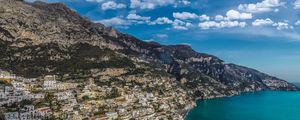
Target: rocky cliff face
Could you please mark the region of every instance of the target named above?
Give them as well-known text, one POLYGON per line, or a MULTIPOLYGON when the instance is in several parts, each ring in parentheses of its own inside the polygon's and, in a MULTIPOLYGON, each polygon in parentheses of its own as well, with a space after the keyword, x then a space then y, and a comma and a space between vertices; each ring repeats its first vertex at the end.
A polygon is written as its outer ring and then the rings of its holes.
POLYGON ((106 27, 101 24, 92 22, 60 3, 50 4, 40 2, 30 3, 14 0, 0 0, 0 69, 6 70, 25 77, 39 77, 44 75, 53 74, 61 76, 76 76, 80 75, 87 79, 99 75, 94 71, 99 71, 110 68, 119 68, 126 69, 126 73, 122 74, 123 79, 133 79, 143 86, 148 86, 150 82, 145 82, 148 80, 154 82, 167 78, 165 82, 172 85, 168 91, 172 89, 179 91, 188 96, 186 100, 191 102, 195 98, 211 98, 235 95, 244 92, 264 90, 300 90, 296 86, 287 82, 252 69, 232 64, 226 64, 221 60, 214 56, 196 52, 190 46, 182 45, 161 45, 157 43, 149 42, 144 42, 130 35, 124 34, 119 32, 113 28, 106 27), (146 79, 140 79, 142 76, 151 76, 146 79), (158 78, 153 76, 160 76, 158 78))

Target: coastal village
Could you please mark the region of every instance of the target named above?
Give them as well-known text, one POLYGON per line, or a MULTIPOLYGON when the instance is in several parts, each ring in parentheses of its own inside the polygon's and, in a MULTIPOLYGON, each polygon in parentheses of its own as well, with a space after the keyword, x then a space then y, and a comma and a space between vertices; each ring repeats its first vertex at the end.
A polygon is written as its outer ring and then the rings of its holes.
MULTIPOLYGON (((118 77, 123 70, 113 69, 108 69, 105 71, 101 72, 101 79, 105 80, 109 79, 109 81, 99 83, 99 80, 95 80, 92 78, 82 81, 71 80, 63 81, 57 75, 47 75, 37 78, 26 78, 4 71, 0 71, 0 116, 6 120, 26 120, 49 119, 65 119, 80 120, 84 119, 103 120, 113 120, 120 119, 124 120, 137 119, 170 119, 172 118, 183 119, 185 113, 194 106, 194 103, 189 101, 185 101, 187 96, 185 92, 179 88, 174 92, 167 92, 172 89, 172 84, 165 84, 166 82, 156 79, 156 82, 145 85, 127 81, 117 81, 118 77), (152 91, 149 89, 149 85, 155 86, 159 85, 168 87, 166 88, 156 88, 162 91, 152 91), (185 111, 178 112, 178 109, 185 109, 185 111)), ((136 81, 140 80, 134 76, 128 77, 136 81)))

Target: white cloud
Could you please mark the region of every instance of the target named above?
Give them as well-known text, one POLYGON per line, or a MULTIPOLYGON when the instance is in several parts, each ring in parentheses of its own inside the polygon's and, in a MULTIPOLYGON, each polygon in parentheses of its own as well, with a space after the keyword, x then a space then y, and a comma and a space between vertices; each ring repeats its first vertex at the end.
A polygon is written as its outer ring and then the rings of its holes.
POLYGON ((155 20, 149 23, 149 25, 156 25, 171 24, 172 26, 172 28, 179 30, 188 30, 188 28, 193 26, 193 24, 189 22, 185 22, 178 19, 173 20, 175 21, 168 19, 170 18, 164 17, 160 17, 155 20))
POLYGON ((157 38, 161 39, 165 39, 169 37, 167 34, 155 34, 154 37, 157 38))
POLYGON ((287 22, 276 22, 278 23, 274 23, 273 26, 276 27, 277 30, 292 29, 295 27, 289 25, 287 22))
POLYGON ((173 7, 176 8, 179 6, 187 6, 191 4, 192 3, 188 0, 174 0, 177 1, 173 3, 173 7))
POLYGON ((216 21, 220 21, 224 20, 224 17, 221 15, 216 15, 215 18, 216 21))
POLYGON ((296 26, 300 25, 300 20, 297 20, 295 23, 296 26))
POLYGON ((192 27, 193 26, 192 23, 181 21, 182 20, 175 19, 173 22, 172 26, 174 29, 181 30, 188 30, 188 27, 192 27))
POLYGON ((177 25, 173 26, 174 29, 179 30, 188 30, 188 28, 184 26, 180 26, 177 25))
POLYGON ((254 3, 248 4, 240 4, 238 7, 238 9, 246 12, 256 13, 267 12, 274 11, 278 11, 278 8, 277 10, 274 8, 281 6, 282 6, 286 3, 279 1, 281 0, 262 0, 264 1, 260 2, 253 4, 254 3))
POLYGON ((146 17, 138 15, 134 13, 132 13, 128 15, 127 18, 127 19, 134 20, 142 20, 147 21, 151 19, 151 17, 146 17))
POLYGON ((131 1, 130 8, 134 8, 147 9, 154 9, 155 7, 156 6, 152 3, 143 2, 139 0, 129 0, 131 1))
POLYGON ((177 12, 175 13, 173 13, 173 17, 177 19, 185 20, 188 19, 194 19, 198 18, 198 15, 194 14, 196 13, 184 12, 180 12, 182 13, 177 12))
POLYGON ((149 23, 149 25, 159 25, 168 24, 172 25, 172 28, 178 30, 188 30, 188 28, 193 26, 193 24, 189 22, 185 22, 181 20, 177 19, 173 20, 175 21, 168 19, 170 18, 164 17, 160 17, 155 20, 149 23))
POLYGON ((128 19, 128 22, 132 23, 141 24, 150 23, 150 21, 151 17, 147 17, 138 15, 134 13, 130 13, 126 18, 128 19))
POLYGON ((85 0, 88 2, 96 2, 101 3, 107 0, 85 0))
POLYGON ((121 3, 117 3, 113 1, 109 1, 104 3, 101 5, 102 10, 107 10, 112 9, 113 10, 117 9, 126 8, 126 5, 121 3))
POLYGON ((130 0, 130 8, 134 8, 147 9, 153 9, 157 7, 158 6, 164 6, 172 4, 176 3, 175 2, 175 0, 130 0))
POLYGON ((202 29, 207 29, 214 28, 220 25, 218 24, 220 23, 218 23, 214 21, 207 21, 205 22, 199 23, 198 26, 202 29))
POLYGON ((246 22, 232 21, 223 21, 219 22, 213 21, 208 21, 200 23, 199 24, 198 26, 202 29, 206 29, 217 28, 224 28, 239 27, 244 27, 246 26, 246 22))
POLYGON ((300 0, 296 0, 294 3, 294 9, 300 9, 300 0))
POLYGON ((155 42, 155 40, 151 38, 152 39, 146 39, 142 41, 149 42, 155 42))
POLYGON ((226 14, 227 18, 230 20, 234 20, 243 19, 241 20, 248 19, 252 19, 252 14, 250 13, 241 13, 235 10, 229 10, 226 14))
POLYGON ((188 22, 186 22, 185 26, 188 27, 192 27, 194 25, 192 23, 188 22))
POLYGON ((187 5, 191 4, 191 2, 187 0, 182 0, 178 3, 181 3, 185 5, 187 5))
POLYGON ((199 20, 202 21, 206 21, 210 20, 210 17, 204 14, 200 16, 199 15, 199 20))
POLYGON ((230 9, 232 10, 227 11, 226 15, 225 16, 221 15, 216 15, 214 19, 216 20, 214 21, 222 21, 227 20, 225 21, 236 20, 241 20, 252 19, 252 17, 253 17, 251 13, 242 13, 238 11, 234 10, 230 9))
POLYGON ((257 19, 253 22, 252 23, 253 26, 263 26, 272 25, 274 22, 269 18, 265 19, 257 19))
POLYGON ((131 24, 132 23, 130 23, 123 19, 119 17, 112 17, 114 18, 99 20, 101 21, 95 21, 101 23, 107 26, 127 26, 131 24))
POLYGON ((178 45, 190 46, 191 48, 192 44, 188 43, 179 43, 178 45))
POLYGON ((160 17, 150 23, 151 25, 160 24, 160 25, 165 24, 172 24, 173 22, 173 21, 166 17, 160 17))

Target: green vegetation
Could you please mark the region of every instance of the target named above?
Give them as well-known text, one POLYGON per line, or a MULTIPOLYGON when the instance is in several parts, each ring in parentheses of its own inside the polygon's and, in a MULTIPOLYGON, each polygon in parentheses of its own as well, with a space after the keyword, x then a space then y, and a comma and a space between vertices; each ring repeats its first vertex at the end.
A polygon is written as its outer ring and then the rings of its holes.
POLYGON ((20 106, 23 107, 26 105, 32 105, 34 103, 30 100, 24 100, 20 102, 20 106))
POLYGON ((117 88, 113 87, 109 95, 106 96, 106 99, 111 99, 116 98, 120 96, 120 93, 119 93, 117 88))
POLYGON ((0 112, 0 120, 5 120, 5 116, 3 112, 0 112))
POLYGON ((88 95, 84 95, 82 98, 84 101, 89 100, 89 96, 88 95))
POLYGON ((8 69, 13 71, 17 74, 22 75, 28 77, 36 77, 49 74, 58 74, 62 75, 67 74, 73 74, 74 79, 84 79, 90 74, 88 70, 95 68, 101 69, 106 68, 135 68, 133 61, 126 57, 123 57, 111 50, 107 49, 101 49, 97 47, 87 44, 77 44, 67 48, 56 43, 50 43, 33 46, 27 46, 22 48, 6 47, 8 43, 0 43, 0 51, 3 53, 11 53, 8 55, 0 55, 0 57, 4 58, 10 56, 10 59, 0 59, 0 67, 3 69, 8 69), (11 56, 15 54, 22 54, 22 56, 11 56), (104 58, 110 58, 107 60, 101 60, 104 58), (29 59, 24 59, 24 57, 31 58, 29 59))

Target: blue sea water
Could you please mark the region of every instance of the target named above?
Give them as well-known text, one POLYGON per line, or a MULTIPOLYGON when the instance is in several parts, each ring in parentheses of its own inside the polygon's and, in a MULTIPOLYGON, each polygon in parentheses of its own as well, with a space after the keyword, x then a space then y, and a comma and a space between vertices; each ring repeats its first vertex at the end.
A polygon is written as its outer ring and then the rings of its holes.
POLYGON ((300 120, 300 92, 295 92, 273 91, 261 91, 263 92, 247 93, 243 94, 239 96, 230 97, 213 99, 209 100, 197 100, 197 106, 188 113, 186 120, 300 120))
POLYGON ((300 83, 294 83, 299 87, 300 87, 300 83))

